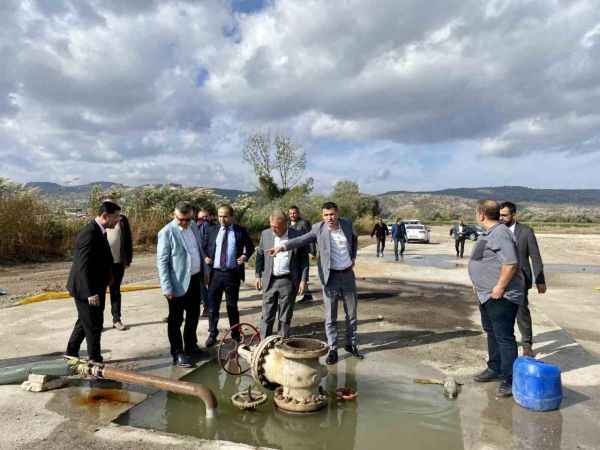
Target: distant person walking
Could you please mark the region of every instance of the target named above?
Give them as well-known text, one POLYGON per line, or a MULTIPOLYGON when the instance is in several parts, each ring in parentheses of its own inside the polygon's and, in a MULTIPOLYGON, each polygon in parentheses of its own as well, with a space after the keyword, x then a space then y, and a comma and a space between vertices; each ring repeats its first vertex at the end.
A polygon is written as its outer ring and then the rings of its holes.
POLYGON ((514 235, 518 252, 520 265, 525 281, 524 301, 519 307, 517 314, 517 324, 522 337, 522 342, 523 356, 535 357, 534 353, 532 349, 533 340, 532 323, 530 310, 528 304, 528 292, 532 287, 533 283, 535 282, 538 293, 543 294, 546 292, 546 285, 542 259, 536 237, 534 231, 528 226, 518 222, 516 214, 517 210, 516 205, 511 202, 503 202, 500 206, 500 219, 511 231, 514 235))
POLYGON ((493 200, 479 201, 476 212, 478 221, 486 231, 478 240, 470 258, 468 269, 475 293, 480 303, 482 326, 487 335, 488 351, 488 361, 486 369, 473 378, 478 382, 501 381, 496 393, 497 397, 506 397, 512 395, 512 368, 517 355, 517 346, 514 334, 514 328, 518 307, 523 303, 524 293, 524 283, 523 276, 519 268, 517 249, 511 232, 505 225, 499 222, 500 214, 500 206, 493 200))
POLYGON ((110 247, 113 260, 112 269, 112 279, 109 287, 113 328, 123 331, 128 328, 123 324, 121 314, 121 286, 125 271, 131 264, 133 257, 133 250, 132 235, 128 219, 125 215, 120 214, 120 218, 114 228, 105 230, 110 247))
POLYGON ((389 234, 389 230, 386 224, 384 223, 383 218, 380 217, 374 227, 371 234, 371 238, 376 237, 377 241, 377 257, 381 256, 381 257, 385 256, 383 254, 385 247, 385 242, 386 238, 389 234))
MULTIPOLYGON (((206 236, 203 240, 203 253, 205 257, 206 270, 205 274, 208 278, 209 320, 209 336, 206 342, 207 347, 215 346, 218 333, 218 324, 223 293, 227 294, 225 295, 230 328, 239 324, 239 313, 238 306, 240 283, 245 280, 245 263, 251 258, 255 248, 246 228, 232 222, 234 209, 229 205, 223 205, 218 208, 218 217, 219 225, 208 228, 206 236)), ((231 333, 235 340, 240 340, 240 330, 238 329, 231 333)))
MULTIPOLYGON (((289 219, 288 223, 290 228, 295 230, 302 234, 308 233, 312 229, 311 222, 301 217, 299 207, 295 205, 293 205, 288 208, 289 219)), ((302 297, 299 302, 309 301, 313 298, 308 286, 310 266, 310 257, 308 260, 309 267, 307 271, 306 285, 302 297)), ((316 257, 316 247, 314 243, 311 243, 307 249, 308 252, 311 256, 316 257)))
POLYGON ((308 279, 308 253, 306 247, 278 253, 275 257, 269 255, 268 250, 289 240, 300 236, 304 233, 288 227, 287 218, 283 210, 274 210, 270 217, 270 228, 263 231, 256 254, 256 289, 263 291, 262 315, 260 330, 262 339, 272 334, 276 315, 278 319, 278 334, 285 337, 289 336, 290 329, 296 295, 302 295, 308 279))
POLYGON ((203 356, 204 352, 197 345, 197 330, 200 308, 200 290, 203 278, 203 274, 201 270, 200 239, 199 231, 194 221, 192 205, 188 202, 178 202, 173 213, 173 220, 161 229, 158 234, 157 253, 157 265, 162 292, 167 300, 169 312, 167 330, 174 365, 185 368, 192 367, 192 357, 203 356), (185 312, 185 321, 183 339, 181 332, 181 326, 184 321, 185 312))
POLYGON ((467 228, 462 218, 459 223, 454 225, 450 230, 450 236, 454 237, 455 244, 456 256, 457 257, 463 258, 466 238, 466 234, 467 228))
POLYGON ((346 341, 345 350, 361 360, 363 356, 358 350, 357 317, 357 302, 356 281, 353 269, 357 253, 357 236, 350 221, 339 217, 339 208, 334 202, 325 202, 322 207, 322 221, 313 225, 311 231, 301 236, 275 246, 268 252, 271 256, 275 256, 279 253, 303 247, 315 242, 318 247, 318 268, 320 280, 323 287, 323 296, 325 308, 325 328, 329 348, 329 352, 325 362, 330 365, 338 362, 337 343, 337 323, 338 301, 343 302, 346 319, 346 341))
POLYGON ((402 258, 405 251, 405 245, 408 239, 407 237, 406 228, 405 224, 402 222, 402 218, 398 217, 395 224, 391 225, 391 237, 394 242, 394 248, 395 260, 398 261, 400 256, 402 258), (400 252, 397 251, 400 243, 400 252))
POLYGON ((67 284, 67 290, 74 299, 78 316, 67 345, 65 356, 72 357, 78 357, 81 344, 85 338, 87 345, 88 356, 91 361, 102 362, 101 347, 101 334, 103 326, 106 290, 110 282, 113 259, 105 231, 115 227, 120 219, 120 206, 110 202, 103 202, 99 209, 97 217, 86 225, 77 236, 72 264, 67 284))

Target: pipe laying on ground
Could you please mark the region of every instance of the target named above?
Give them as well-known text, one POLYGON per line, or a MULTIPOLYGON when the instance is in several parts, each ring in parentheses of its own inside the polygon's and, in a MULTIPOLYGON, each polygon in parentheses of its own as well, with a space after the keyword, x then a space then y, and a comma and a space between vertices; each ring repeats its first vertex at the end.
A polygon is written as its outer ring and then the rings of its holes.
POLYGON ((136 372, 119 369, 100 364, 88 363, 81 361, 78 365, 77 369, 80 374, 132 384, 148 386, 154 387, 158 389, 199 398, 204 402, 206 409, 206 418, 214 418, 217 414, 217 401, 215 396, 211 390, 202 385, 153 375, 143 374, 136 372))

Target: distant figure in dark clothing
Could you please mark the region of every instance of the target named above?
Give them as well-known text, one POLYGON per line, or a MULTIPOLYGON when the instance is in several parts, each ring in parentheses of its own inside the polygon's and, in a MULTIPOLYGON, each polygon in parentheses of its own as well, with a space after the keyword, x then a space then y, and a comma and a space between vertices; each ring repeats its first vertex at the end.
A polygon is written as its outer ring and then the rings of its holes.
POLYGON ((463 258, 466 236, 467 228, 462 218, 459 223, 454 225, 450 230, 450 236, 454 236, 455 243, 456 257, 463 258))
POLYGON ((118 222, 114 228, 105 230, 110 247, 113 259, 112 272, 112 279, 109 286, 113 327, 121 331, 128 329, 123 323, 121 317, 121 284, 125 273, 125 269, 129 267, 132 261, 133 255, 132 235, 128 219, 125 215, 121 214, 118 222))
MULTIPOLYGON (((291 205, 288 210, 289 218, 288 227, 301 233, 299 234, 304 234, 311 231, 312 225, 308 220, 301 218, 300 212, 298 206, 294 205, 291 205)), ((301 298, 298 303, 312 300, 312 295, 308 287, 309 278, 308 273, 309 269, 307 269, 307 274, 304 291, 301 298)), ((312 243, 307 246, 307 252, 314 257, 316 257, 316 245, 312 243)))
POLYGON ((391 226, 391 237, 394 242, 394 248, 395 260, 398 261, 399 259, 399 255, 402 257, 405 250, 405 243, 408 241, 405 224, 402 222, 402 218, 397 218, 396 223, 391 226), (398 249, 399 243, 401 248, 399 254, 398 249))
POLYGON ((106 289, 110 282, 113 258, 106 234, 106 229, 114 228, 120 219, 120 206, 110 202, 106 202, 101 205, 97 217, 86 225, 79 234, 76 241, 72 265, 67 285, 67 289, 74 300, 78 316, 68 343, 65 356, 78 357, 81 344, 85 337, 89 359, 96 362, 103 362, 100 343, 103 326, 106 289))
POLYGON ((519 256, 519 261, 525 280, 524 302, 519 307, 517 314, 517 324, 522 337, 522 342, 523 356, 534 356, 532 348, 533 339, 531 315, 528 305, 528 290, 532 288, 533 283, 535 282, 538 293, 543 294, 546 292, 546 285, 543 267, 543 263, 534 231, 529 227, 521 223, 516 220, 516 213, 517 209, 515 204, 511 202, 503 202, 500 206, 500 220, 513 232, 519 256), (530 259, 533 266, 533 273, 531 268, 530 259))
POLYGON ((383 254, 385 246, 385 241, 388 234, 389 236, 389 230, 386 224, 384 223, 383 218, 380 217, 374 227, 371 234, 371 238, 376 237, 377 239, 377 257, 382 256, 383 258, 383 254))

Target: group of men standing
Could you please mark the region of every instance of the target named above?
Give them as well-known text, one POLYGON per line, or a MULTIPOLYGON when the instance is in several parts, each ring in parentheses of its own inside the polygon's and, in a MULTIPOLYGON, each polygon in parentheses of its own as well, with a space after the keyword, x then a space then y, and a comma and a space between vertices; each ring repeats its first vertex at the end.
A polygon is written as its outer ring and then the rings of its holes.
MULTIPOLYGON (((217 341, 221 301, 224 293, 232 338, 240 341, 239 289, 245 278, 245 264, 254 253, 255 247, 246 228, 234 222, 234 211, 230 204, 221 205, 217 211, 217 223, 213 222, 210 209, 202 209, 196 214, 190 202, 180 202, 175 207, 172 220, 158 232, 157 261, 161 290, 168 303, 168 333, 173 364, 182 367, 192 367, 193 357, 205 355, 197 341, 197 329, 202 305, 208 318, 208 338, 204 347, 212 347, 217 341), (183 336, 180 329, 185 320, 183 336)), ((295 205, 287 213, 280 209, 274 210, 269 217, 270 227, 262 232, 256 254, 255 287, 263 293, 260 333, 263 338, 272 334, 277 320, 276 332, 282 336, 289 336, 296 296, 307 293, 309 277, 309 254, 317 258, 325 312, 325 328, 329 350, 325 363, 334 364, 338 361, 337 334, 338 303, 343 302, 346 324, 345 350, 357 358, 364 358, 358 347, 357 295, 354 268, 357 251, 357 236, 351 222, 340 217, 337 205, 331 201, 322 205, 322 221, 312 226, 301 218, 295 205)), ((473 378, 479 382, 500 380, 497 396, 511 396, 512 367, 518 353, 514 332, 515 320, 521 332, 524 356, 533 356, 531 315, 528 306, 528 290, 535 284, 539 293, 546 291, 542 260, 533 230, 517 221, 514 202, 479 201, 476 211, 477 220, 485 231, 478 239, 470 258, 468 270, 479 305, 482 323, 488 342, 488 363, 486 369, 473 378)), ((81 343, 86 338, 90 360, 102 362, 100 345, 106 290, 110 286, 113 326, 120 330, 126 329, 121 320, 120 287, 124 272, 133 259, 130 227, 118 204, 111 201, 104 201, 96 218, 86 225, 77 238, 72 266, 67 287, 75 301, 78 317, 67 346, 66 356, 78 357, 81 343)), ((399 243, 403 254, 407 233, 399 217, 391 232, 397 260, 399 243)), ((380 218, 372 233, 378 240, 377 255, 383 255, 388 228, 380 218)), ((463 233, 461 221, 455 234, 463 233)))

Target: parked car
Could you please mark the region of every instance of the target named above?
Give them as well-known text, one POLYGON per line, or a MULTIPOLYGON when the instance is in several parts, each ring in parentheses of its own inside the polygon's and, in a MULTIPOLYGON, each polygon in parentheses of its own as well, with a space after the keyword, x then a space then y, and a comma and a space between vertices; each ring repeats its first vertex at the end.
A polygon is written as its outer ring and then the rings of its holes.
POLYGON ((430 229, 418 221, 404 221, 406 230, 407 238, 408 242, 415 242, 430 243, 430 229))
POLYGON ((465 227, 465 234, 468 240, 475 241, 486 231, 480 225, 472 224, 467 224, 465 227))

